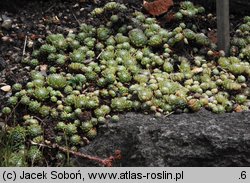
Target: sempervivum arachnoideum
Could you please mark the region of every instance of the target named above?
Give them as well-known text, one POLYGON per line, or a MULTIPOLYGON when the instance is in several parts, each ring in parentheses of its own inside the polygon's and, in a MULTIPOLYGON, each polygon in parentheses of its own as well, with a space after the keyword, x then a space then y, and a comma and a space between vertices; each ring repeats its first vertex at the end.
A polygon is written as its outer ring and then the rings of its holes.
POLYGON ((8 104, 8 105, 12 106, 16 105, 18 101, 18 97, 14 96, 13 96, 9 98, 7 102, 8 104))
POLYGON ((196 35, 196 43, 204 46, 208 46, 210 44, 210 40, 209 39, 205 34, 201 33, 197 34, 196 35))
POLYGON ((44 117, 49 116, 51 109, 49 106, 46 106, 44 105, 40 107, 39 112, 42 117, 44 117))
POLYGON ((38 163, 39 162, 43 159, 43 155, 41 151, 39 150, 37 146, 31 146, 27 154, 28 159, 32 162, 34 163, 38 163))
POLYGON ((86 133, 93 128, 93 123, 92 125, 91 121, 87 121, 87 122, 82 123, 81 128, 84 133, 86 133))
POLYGON ((195 32, 191 31, 193 30, 188 29, 184 29, 183 32, 183 33, 186 39, 187 38, 189 40, 194 40, 196 36, 195 32))
POLYGON ((132 106, 132 104, 133 104, 131 100, 127 100, 127 99, 128 98, 124 97, 117 98, 119 97, 112 99, 111 102, 111 108, 115 111, 123 112, 127 110, 131 110, 132 106))
POLYGON ((202 105, 203 104, 199 101, 201 100, 195 99, 190 99, 187 104, 188 104, 188 107, 193 111, 199 111, 201 109, 202 105))
POLYGON ((147 38, 143 31, 140 29, 137 28, 132 30, 129 33, 129 37, 132 44, 137 47, 144 47, 147 43, 147 38))
POLYGON ((3 107, 2 112, 5 116, 6 115, 10 114, 12 110, 10 109, 12 108, 7 107, 3 107))
POLYGON ((160 46, 162 43, 162 36, 157 34, 152 36, 151 36, 148 42, 148 45, 154 47, 160 46))
POLYGON ((246 60, 246 61, 250 62, 250 45, 247 46, 241 50, 240 56, 241 58, 245 58, 246 60))
POLYGON ((110 107, 106 105, 103 105, 98 108, 94 110, 96 111, 94 111, 96 117, 103 117, 110 113, 111 111, 110 107))
POLYGON ((117 73, 119 81, 123 83, 125 83, 131 81, 132 77, 130 73, 126 70, 122 71, 121 71, 117 73))
POLYGON ((56 53, 57 50, 56 49, 53 45, 47 44, 45 44, 40 47, 40 52, 44 54, 47 54, 56 53))
POLYGON ((22 90, 22 85, 19 83, 14 83, 16 84, 12 85, 12 90, 14 91, 18 91, 22 90))
POLYGON ((69 56, 72 62, 81 63, 83 63, 86 57, 86 53, 82 50, 80 49, 76 49, 78 50, 74 50, 69 56))
POLYGON ((90 129, 86 134, 86 137, 90 139, 94 139, 97 135, 97 131, 96 128, 94 128, 90 129))
POLYGON ((73 145, 83 145, 83 142, 81 136, 77 135, 72 135, 70 138, 70 143, 73 145))
POLYGON ((68 65, 68 67, 71 71, 75 72, 79 72, 83 70, 82 69, 86 66, 84 64, 78 63, 72 63, 68 65))
POLYGON ((40 88, 37 88, 34 90, 34 94, 33 94, 35 98, 39 100, 39 101, 43 101, 47 99, 49 96, 49 90, 48 92, 47 88, 43 87, 38 87, 40 88))
POLYGON ((139 90, 138 93, 138 97, 140 100, 141 101, 146 101, 150 100, 153 96, 153 93, 151 89, 145 88, 143 88, 139 90))
POLYGON ((32 137, 36 137, 43 134, 43 132, 42 127, 38 124, 33 124, 27 127, 27 131, 28 135, 32 137))
POLYGON ((33 112, 37 112, 39 109, 41 105, 42 104, 37 101, 31 101, 28 106, 28 109, 33 112))
POLYGON ((15 167, 24 167, 28 166, 26 161, 25 156, 23 153, 20 152, 16 153, 18 152, 14 152, 10 154, 8 160, 8 166, 15 167))
POLYGON ((97 30, 97 35, 98 39, 103 41, 108 39, 108 38, 110 34, 110 29, 109 29, 105 27, 99 27, 97 30))
POLYGON ((52 74, 47 77, 47 82, 51 87, 55 89, 59 89, 65 87, 67 85, 67 81, 65 77, 63 75, 59 74, 52 74))
POLYGON ((25 128, 18 125, 19 126, 14 127, 9 130, 8 131, 8 139, 12 146, 16 148, 25 143, 27 132, 26 134, 26 130, 25 128))
POLYGON ((67 42, 62 34, 52 34, 48 36, 47 35, 46 41, 56 47, 56 49, 61 50, 66 50, 68 46, 67 42))
POLYGON ((77 133, 77 128, 75 124, 71 123, 70 123, 66 125, 65 130, 66 134, 69 135, 73 135, 77 133))

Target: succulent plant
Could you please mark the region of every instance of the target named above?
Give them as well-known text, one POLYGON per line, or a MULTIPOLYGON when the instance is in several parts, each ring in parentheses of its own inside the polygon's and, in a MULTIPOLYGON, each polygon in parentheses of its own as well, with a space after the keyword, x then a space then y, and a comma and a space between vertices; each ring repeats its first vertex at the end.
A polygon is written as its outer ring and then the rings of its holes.
POLYGON ((10 114, 12 110, 10 109, 12 108, 7 107, 3 107, 2 112, 5 116, 6 115, 10 114))
POLYGON ((17 152, 14 152, 10 154, 9 160, 8 164, 9 162, 9 166, 14 167, 25 167, 29 165, 27 164, 25 156, 21 153, 19 152, 15 153, 17 152))
POLYGON ((72 62, 81 63, 83 63, 86 57, 86 53, 82 50, 80 49, 76 49, 78 50, 74 50, 70 55, 71 56, 69 56, 72 62))
POLYGON ((42 104, 37 101, 30 101, 30 103, 28 105, 29 110, 33 112, 37 112, 39 109, 41 105, 42 104))
POLYGON ((66 78, 63 76, 59 74, 50 74, 47 78, 47 82, 52 88, 59 89, 64 87, 65 85, 66 87, 67 82, 66 78))
POLYGON ((160 35, 156 34, 156 35, 151 36, 149 40, 148 41, 148 45, 154 47, 160 46, 162 43, 162 37, 160 35))
POLYGON ((12 88, 14 91, 18 91, 22 90, 22 85, 19 83, 15 83, 12 87, 12 88))
POLYGON ((44 138, 41 134, 40 136, 38 136, 32 139, 33 142, 38 143, 43 143, 44 142, 44 138))
POLYGON ((56 46, 54 47, 58 50, 66 50, 68 46, 67 42, 62 34, 52 34, 46 37, 46 41, 54 46, 56 46))
POLYGON ((86 133, 93 128, 93 124, 89 121, 82 123, 81 128, 84 133, 86 133))
POLYGON ((123 83, 125 83, 130 82, 132 78, 131 74, 127 71, 125 70, 126 71, 121 71, 117 73, 119 81, 123 83))
MULTIPOLYGON (((105 20, 98 28, 93 25, 82 24, 78 30, 65 36, 61 34, 51 34, 47 36, 46 41, 39 49, 33 51, 32 55, 23 59, 23 64, 31 65, 30 79, 26 85, 21 85, 17 83, 12 86, 12 94, 6 102, 10 107, 3 106, 1 115, 12 115, 12 107, 18 107, 22 113, 19 103, 26 108, 23 126, 11 127, 9 132, 12 136, 16 144, 24 145, 27 139, 40 143, 44 142, 47 133, 35 118, 28 114, 37 113, 37 117, 51 119, 56 123, 55 132, 55 142, 64 147, 67 140, 71 149, 75 150, 84 145, 81 134, 92 140, 97 134, 98 126, 106 123, 119 121, 119 113, 127 111, 138 111, 148 113, 153 113, 157 116, 174 112, 196 112, 203 107, 215 113, 249 111, 249 97, 250 57, 249 36, 250 18, 246 17, 234 35, 232 41, 231 53, 230 57, 225 57, 222 51, 218 52, 215 44, 211 42, 205 28, 201 33, 199 27, 185 20, 195 18, 199 14, 204 13, 204 8, 195 5, 188 1, 182 1, 179 6, 173 9, 173 17, 177 23, 166 25, 167 29, 161 27, 155 18, 148 17, 140 12, 131 13, 124 5, 116 2, 110 2, 103 6, 93 10, 91 14, 93 19, 103 16, 105 20), (42 70, 42 64, 49 66, 46 71, 42 70), (192 55, 187 57, 183 57, 183 48, 186 55, 192 55), (123 16, 123 11, 130 16, 123 16), (26 133, 15 133, 19 130, 26 133)), ((31 146, 28 155, 28 162, 38 164, 42 157, 41 151, 36 146, 31 146)), ((11 161, 13 165, 25 165, 25 158, 21 157, 18 152, 11 161)), ((65 157, 59 158, 64 161, 65 157)))
POLYGON ((10 130, 8 130, 8 138, 12 146, 13 147, 17 148, 22 145, 24 145, 25 141, 26 141, 26 137, 27 133, 25 128, 18 125, 18 126, 10 128, 10 130))
POLYGON ((146 45, 147 43, 147 38, 143 31, 140 29, 134 29, 130 31, 129 34, 129 38, 132 44, 136 46, 137 47, 142 47, 146 45))
POLYGON ((31 146, 29 150, 28 151, 27 156, 29 160, 33 163, 38 163, 43 159, 43 155, 41 151, 39 150, 37 146, 31 146))
POLYGON ((96 117, 104 117, 111 112, 111 111, 110 107, 106 105, 103 105, 98 108, 94 110, 96 111, 94 111, 96 117))
POLYGON ((104 11, 104 8, 95 8, 91 13, 92 17, 93 16, 101 15, 104 11))
POLYGON ((129 110, 131 110, 132 106, 132 101, 126 99, 126 97, 122 97, 118 98, 115 98, 111 100, 111 107, 114 111, 123 112, 129 110))
POLYGON ((41 126, 37 124, 32 124, 34 125, 31 125, 27 127, 27 131, 28 135, 32 137, 36 137, 43 134, 43 130, 41 126))
POLYGON ((45 44, 41 46, 39 51, 43 54, 47 54, 56 53, 57 50, 56 49, 54 46, 47 44, 45 44))
POLYGON ((139 100, 143 102, 146 101, 150 100, 153 96, 153 94, 152 90, 151 90, 147 88, 143 88, 138 91, 138 96, 139 100))
POLYGON ((25 95, 21 97, 20 102, 21 104, 28 105, 30 101, 30 97, 29 97, 25 95))
POLYGON ((60 131, 64 131, 65 130, 67 125, 63 122, 58 122, 56 126, 56 129, 60 131))
POLYGON ((239 95, 236 95, 235 100, 237 103, 242 104, 246 102, 247 100, 247 96, 241 94, 237 94, 239 95))
POLYGON ((84 64, 78 63, 72 63, 68 65, 68 67, 71 71, 75 72, 79 72, 84 68, 84 64))
POLYGON ((38 120, 34 119, 33 117, 29 117, 27 120, 26 118, 24 124, 27 125, 38 125, 39 124, 38 120))
POLYGON ((109 37, 110 33, 110 29, 103 27, 99 27, 97 30, 97 37, 98 39, 103 41, 104 40, 105 40, 109 37))
POLYGON ((110 21, 113 23, 115 23, 119 21, 119 16, 117 15, 113 15, 110 17, 110 21))
POLYGON ((68 123, 66 126, 65 131, 67 135, 73 135, 77 133, 77 129, 76 125, 72 123, 68 123))
POLYGON ((35 89, 34 92, 34 97, 40 101, 42 101, 46 100, 49 96, 49 90, 48 92, 47 88, 43 87, 39 87, 35 89))
POLYGON ((192 99, 188 101, 188 107, 193 111, 199 111, 201 109, 202 105, 202 103, 197 99, 192 99))
POLYGON ((83 143, 82 140, 82 138, 78 135, 72 135, 70 138, 70 143, 73 145, 79 145, 83 143))
POLYGON ((111 117, 111 121, 115 123, 119 121, 119 119, 120 119, 118 115, 114 115, 111 117))
POLYGON ((198 34, 196 34, 195 41, 196 39, 196 43, 202 45, 207 46, 211 43, 210 42, 207 36, 206 36, 202 33, 198 34))
POLYGON ((49 116, 51 110, 52 109, 48 106, 42 105, 44 106, 41 106, 39 110, 39 114, 43 117, 45 117, 49 116))
POLYGON ((19 99, 15 96, 13 96, 9 98, 7 102, 10 106, 13 106, 17 104, 18 100, 19 99))
POLYGON ((90 139, 94 139, 97 135, 97 132, 95 128, 90 129, 86 134, 86 137, 90 139))

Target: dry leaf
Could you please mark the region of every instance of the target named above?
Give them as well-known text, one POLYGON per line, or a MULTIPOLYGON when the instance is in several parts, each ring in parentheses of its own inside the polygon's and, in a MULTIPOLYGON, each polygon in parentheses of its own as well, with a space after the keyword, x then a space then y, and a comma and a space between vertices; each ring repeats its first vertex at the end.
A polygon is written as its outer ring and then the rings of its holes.
POLYGON ((40 65, 40 71, 45 71, 46 73, 48 66, 49 65, 40 65))
POLYGON ((237 105, 234 110, 236 112, 243 112, 242 106, 241 105, 237 105))
POLYGON ((194 68, 193 68, 191 72, 195 74, 198 73, 202 72, 203 70, 204 69, 200 67, 196 67, 194 68))
POLYGON ((173 0, 155 0, 154 2, 150 2, 144 1, 143 4, 144 8, 152 15, 157 16, 167 12, 169 9, 173 4, 173 0))
POLYGON ((7 85, 0 88, 0 89, 5 92, 9 92, 11 90, 11 86, 9 85, 7 85))

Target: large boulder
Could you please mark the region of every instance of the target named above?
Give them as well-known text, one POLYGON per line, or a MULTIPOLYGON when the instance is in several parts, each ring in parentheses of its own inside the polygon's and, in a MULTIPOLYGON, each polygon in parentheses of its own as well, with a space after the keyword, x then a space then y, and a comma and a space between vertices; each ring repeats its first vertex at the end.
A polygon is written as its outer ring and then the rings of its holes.
MULTIPOLYGON (((192 114, 180 114, 167 117, 156 118, 149 115, 130 113, 121 116, 121 121, 115 124, 110 123, 106 126, 101 126, 98 132, 98 137, 87 146, 80 150, 87 154, 104 158, 108 157, 113 154, 115 150, 119 149, 122 153, 122 159, 113 166, 203 166, 250 166, 250 113, 214 114, 204 110, 200 112, 192 114)), ((98 164, 78 158, 77 160, 78 166, 97 166, 98 164)))

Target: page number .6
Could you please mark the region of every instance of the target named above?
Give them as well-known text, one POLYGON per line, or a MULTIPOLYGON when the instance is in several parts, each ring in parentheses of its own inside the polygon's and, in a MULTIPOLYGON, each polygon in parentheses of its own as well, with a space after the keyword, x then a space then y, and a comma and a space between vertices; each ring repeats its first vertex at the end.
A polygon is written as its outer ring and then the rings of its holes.
POLYGON ((241 174, 240 178, 238 179, 243 179, 243 180, 247 178, 247 174, 246 171, 242 171, 241 174))

